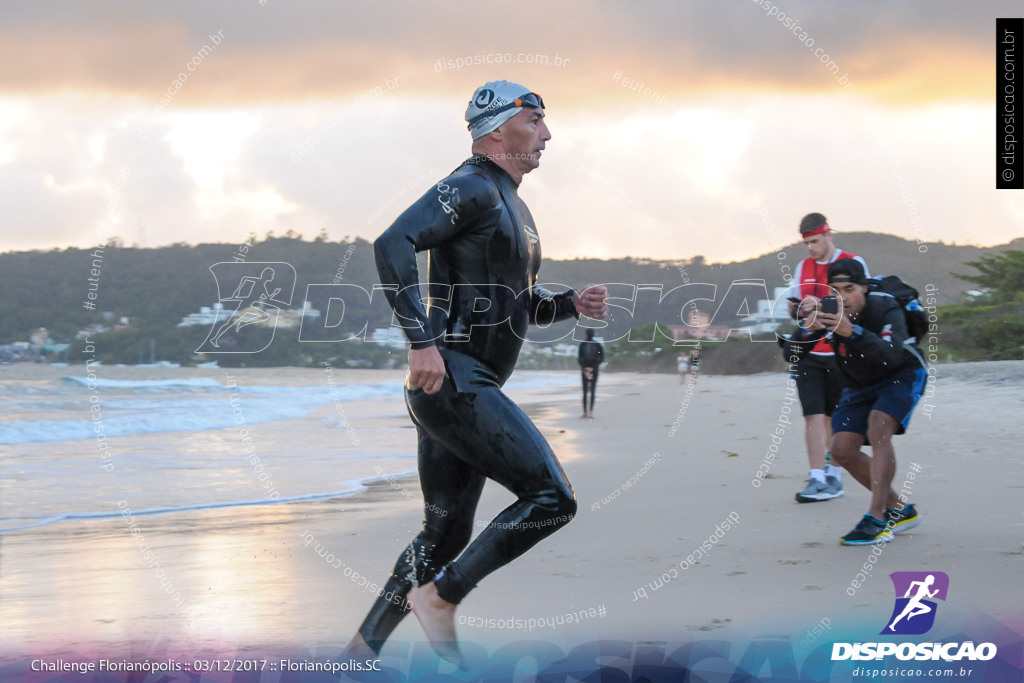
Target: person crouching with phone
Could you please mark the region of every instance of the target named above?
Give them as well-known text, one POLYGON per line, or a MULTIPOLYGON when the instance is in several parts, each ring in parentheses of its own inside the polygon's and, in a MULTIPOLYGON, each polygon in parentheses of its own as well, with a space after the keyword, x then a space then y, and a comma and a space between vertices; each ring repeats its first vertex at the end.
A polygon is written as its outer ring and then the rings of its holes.
POLYGON ((843 257, 828 267, 828 286, 838 294, 838 300, 822 304, 809 325, 807 342, 824 336, 833 349, 844 385, 839 403, 832 416, 832 458, 872 493, 869 509, 853 530, 839 540, 843 546, 890 542, 894 535, 917 526, 921 520, 913 504, 899 498, 891 486, 896 471, 896 461, 892 437, 905 432, 913 410, 924 391, 927 375, 926 364, 915 341, 908 333, 903 310, 891 295, 871 289, 862 263, 843 257), (865 443, 873 449, 870 457, 859 450, 865 443), (840 310, 827 313, 834 306, 840 310))

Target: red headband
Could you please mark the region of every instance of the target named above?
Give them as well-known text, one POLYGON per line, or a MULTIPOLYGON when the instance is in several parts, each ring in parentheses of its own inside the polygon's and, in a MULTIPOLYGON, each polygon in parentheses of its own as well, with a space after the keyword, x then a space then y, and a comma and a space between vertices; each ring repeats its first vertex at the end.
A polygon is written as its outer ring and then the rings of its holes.
POLYGON ((830 229, 827 223, 825 223, 819 228, 813 231, 807 233, 803 233, 802 237, 808 237, 823 234, 830 232, 830 229))

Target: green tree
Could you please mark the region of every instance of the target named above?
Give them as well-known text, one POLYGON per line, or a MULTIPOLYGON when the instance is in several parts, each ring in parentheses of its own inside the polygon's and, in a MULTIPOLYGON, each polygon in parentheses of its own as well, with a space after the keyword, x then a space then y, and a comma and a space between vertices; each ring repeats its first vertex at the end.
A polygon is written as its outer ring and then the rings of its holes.
POLYGON ((973 300, 938 308, 938 323, 942 333, 941 344, 953 355, 962 360, 1001 360, 1024 359, 1024 292, 1024 250, 1007 250, 997 254, 988 254, 966 264, 978 270, 978 274, 953 274, 958 278, 977 284, 985 290, 985 296, 973 300))
POLYGON ((1006 302, 1021 298, 1024 287, 1024 250, 1008 250, 998 254, 983 255, 979 260, 965 263, 980 271, 977 275, 953 273, 957 278, 977 284, 989 291, 989 299, 994 302, 1006 302))

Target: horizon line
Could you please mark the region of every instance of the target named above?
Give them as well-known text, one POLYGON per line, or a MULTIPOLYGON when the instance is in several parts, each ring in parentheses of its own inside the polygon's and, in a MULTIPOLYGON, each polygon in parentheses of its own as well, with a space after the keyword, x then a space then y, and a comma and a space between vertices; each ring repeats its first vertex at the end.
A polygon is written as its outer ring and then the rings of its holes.
MULTIPOLYGON (((206 246, 217 246, 236 247, 240 244, 245 244, 251 247, 273 240, 289 240, 309 244, 317 243, 319 235, 308 239, 301 233, 276 235, 271 230, 258 242, 245 241, 241 243, 231 242, 210 242, 190 243, 175 242, 154 246, 143 246, 136 243, 131 244, 117 243, 110 241, 121 239, 117 236, 109 236, 107 242, 86 247, 74 246, 61 246, 42 247, 24 250, 13 250, 0 252, 0 257, 19 254, 63 253, 75 250, 87 251, 109 247, 120 249, 157 250, 183 246, 190 248, 206 246)), ((684 260, 691 262, 699 257, 709 265, 727 265, 759 260, 782 249, 787 249, 801 245, 800 239, 781 247, 743 258, 726 261, 708 261, 706 256, 699 254, 683 257, 658 258, 639 255, 626 254, 616 258, 603 258, 591 256, 554 257, 545 255, 542 260, 556 262, 589 261, 606 262, 628 260, 661 263, 674 263, 684 260)), ((1004 243, 987 245, 968 243, 946 242, 942 240, 932 241, 921 241, 904 237, 896 234, 869 230, 855 230, 836 233, 841 236, 848 235, 878 235, 920 245, 932 245, 958 248, 965 247, 980 249, 995 249, 1009 247, 1018 242, 1024 242, 1024 237, 1016 237, 1004 243)), ((341 245, 352 245, 361 241, 372 246, 372 241, 356 235, 352 240, 340 239, 321 240, 325 243, 341 245)))

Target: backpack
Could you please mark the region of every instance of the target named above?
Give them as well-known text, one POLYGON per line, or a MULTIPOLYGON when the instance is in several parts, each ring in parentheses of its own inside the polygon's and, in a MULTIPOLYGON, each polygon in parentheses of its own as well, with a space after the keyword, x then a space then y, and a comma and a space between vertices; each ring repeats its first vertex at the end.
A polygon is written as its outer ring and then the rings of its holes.
POLYGON ((920 340, 928 331, 928 317, 919 300, 919 294, 917 290, 903 281, 896 275, 870 277, 868 283, 870 291, 875 291, 891 295, 903 309, 904 317, 908 333, 913 338, 912 343, 920 340))

